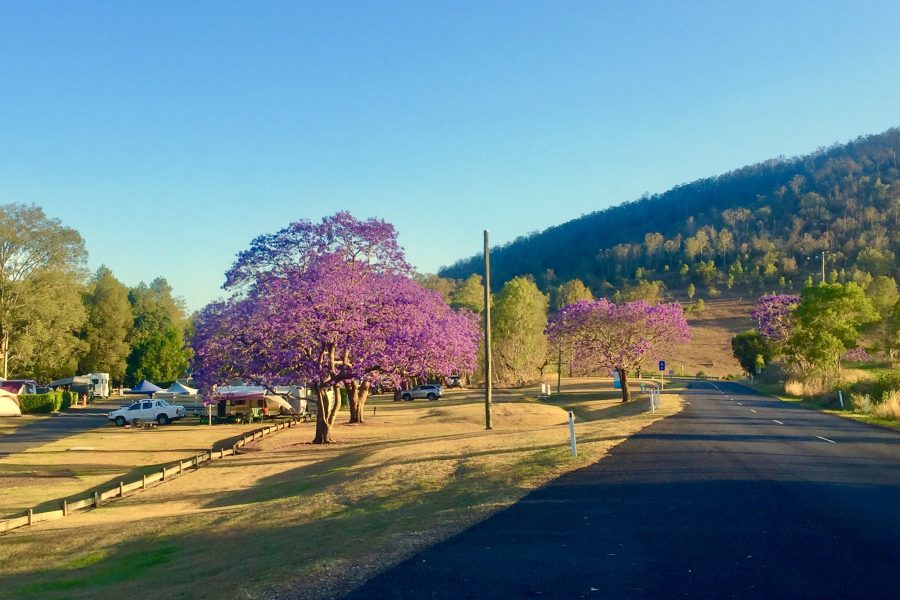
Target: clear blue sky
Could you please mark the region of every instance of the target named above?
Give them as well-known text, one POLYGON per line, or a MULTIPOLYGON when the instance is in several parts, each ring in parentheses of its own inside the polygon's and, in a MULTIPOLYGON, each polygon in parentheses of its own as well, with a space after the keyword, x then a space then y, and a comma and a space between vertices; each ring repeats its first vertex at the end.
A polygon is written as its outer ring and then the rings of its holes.
POLYGON ((84 235, 92 269, 105 263, 129 286, 163 274, 194 310, 219 295, 225 269, 252 238, 301 218, 317 219, 345 208, 360 217, 379 216, 395 224, 410 261, 425 273, 479 251, 484 227, 496 244, 641 195, 780 155, 794 155, 900 124, 900 1, 784 2, 425 1, 273 2, 0 1, 0 203, 35 203, 84 235))

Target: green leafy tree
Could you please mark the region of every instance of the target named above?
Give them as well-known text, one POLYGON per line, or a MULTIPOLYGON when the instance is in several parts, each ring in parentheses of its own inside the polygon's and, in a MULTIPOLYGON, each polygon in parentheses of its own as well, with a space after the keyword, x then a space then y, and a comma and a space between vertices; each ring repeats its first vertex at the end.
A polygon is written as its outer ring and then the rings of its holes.
POLYGON ((796 325, 787 342, 785 353, 790 363, 804 376, 818 374, 826 377, 839 367, 839 358, 848 349, 856 346, 860 328, 878 321, 879 316, 861 287, 852 282, 847 284, 825 283, 804 288, 796 312, 796 325))
POLYGON ((172 295, 172 289, 164 278, 156 278, 149 286, 143 283, 130 290, 128 296, 133 315, 130 352, 126 361, 126 384, 133 385, 144 379, 151 379, 150 375, 161 381, 172 381, 183 373, 190 355, 190 350, 185 348, 183 330, 188 324, 182 308, 183 302, 172 295), (176 350, 174 346, 177 342, 181 359, 175 359, 176 350), (151 363, 156 360, 164 361, 157 365, 151 363))
POLYGON ((643 300, 652 305, 659 304, 665 300, 666 290, 665 284, 661 281, 657 280, 643 280, 634 285, 627 284, 614 294, 614 301, 617 303, 630 302, 639 300, 643 300))
POLYGON ((763 364, 768 364, 771 360, 774 354, 774 347, 759 331, 752 329, 739 333, 732 338, 731 343, 733 354, 746 372, 750 373, 754 373, 757 362, 757 358, 762 357, 763 364))
POLYGON ((892 361, 896 354, 898 345, 897 334, 899 324, 895 314, 900 296, 896 282, 891 276, 876 276, 866 289, 866 294, 872 303, 873 307, 881 318, 880 322, 873 326, 873 332, 877 338, 879 347, 892 361))
POLYGON ((573 279, 561 285, 554 290, 553 299, 553 307, 554 311, 558 311, 568 305, 576 302, 580 300, 594 300, 593 295, 590 290, 580 279, 573 279))
POLYGON ((83 300, 87 313, 87 320, 83 329, 82 338, 87 345, 87 350, 78 363, 78 372, 108 372, 113 380, 122 381, 125 375, 126 361, 130 351, 129 336, 134 320, 128 297, 128 288, 116 279, 107 267, 101 266, 96 273, 89 287, 83 294, 83 300))
POLYGON ((85 349, 77 335, 86 316, 79 297, 84 275, 83 267, 86 256, 83 240, 77 231, 62 225, 59 220, 47 217, 41 208, 34 205, 8 204, 0 206, 0 353, 2 357, 2 375, 7 378, 11 369, 18 375, 47 376, 75 368, 73 362, 85 349))
POLYGON ((155 333, 135 346, 129 357, 126 375, 126 380, 131 386, 145 379, 155 382, 167 382, 174 381, 184 373, 188 365, 188 359, 181 331, 173 326, 169 326, 165 331, 155 333))
POLYGON ((687 292, 688 298, 692 301, 696 293, 696 289, 693 283, 692 283, 688 285, 687 292))
POLYGON ((519 385, 535 380, 548 360, 547 340, 544 332, 547 325, 548 299, 529 277, 516 277, 507 282, 495 299, 492 314, 493 364, 498 381, 519 385))
POLYGON ((464 308, 479 314, 484 310, 484 288, 482 276, 475 274, 471 274, 453 292, 451 298, 451 307, 456 308, 464 308))
POLYGON ((423 287, 439 294, 444 299, 445 303, 450 304, 452 295, 456 288, 457 282, 451 279, 438 276, 437 274, 417 274, 412 278, 423 287))

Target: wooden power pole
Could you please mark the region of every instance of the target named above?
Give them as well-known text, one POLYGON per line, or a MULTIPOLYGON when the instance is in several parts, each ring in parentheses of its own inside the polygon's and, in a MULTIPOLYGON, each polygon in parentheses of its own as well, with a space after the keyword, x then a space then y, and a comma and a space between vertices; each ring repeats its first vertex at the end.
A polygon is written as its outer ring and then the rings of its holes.
POLYGON ((484 248, 485 268, 484 291, 484 330, 485 350, 484 354, 485 360, 484 370, 485 380, 485 426, 486 430, 492 430, 492 424, 491 406, 492 398, 492 365, 491 342, 491 303, 489 241, 489 231, 484 229, 484 248))

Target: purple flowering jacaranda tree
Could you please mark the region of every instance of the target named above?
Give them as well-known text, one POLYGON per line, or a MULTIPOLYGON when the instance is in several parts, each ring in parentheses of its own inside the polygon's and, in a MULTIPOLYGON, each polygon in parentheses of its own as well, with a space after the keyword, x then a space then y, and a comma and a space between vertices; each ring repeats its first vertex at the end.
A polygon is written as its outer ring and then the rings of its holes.
POLYGON ((259 278, 264 275, 282 276, 287 270, 306 267, 314 258, 336 253, 348 262, 357 262, 370 265, 375 272, 381 273, 412 274, 412 267, 406 262, 402 248, 398 244, 396 231, 391 223, 375 218, 359 220, 343 210, 317 224, 307 220, 297 221, 277 232, 259 236, 252 241, 249 248, 239 253, 234 264, 226 274, 225 289, 236 289, 256 284, 259 278))
POLYGON ((750 314, 757 322, 757 329, 764 337, 779 345, 788 339, 794 327, 796 310, 800 303, 800 297, 796 295, 784 294, 763 295, 758 300, 756 309, 750 314))
POLYGON ((573 369, 582 373, 613 369, 618 372, 622 386, 622 402, 630 401, 627 377, 628 371, 637 369, 647 360, 676 345, 690 341, 691 332, 680 304, 674 303, 651 305, 644 301, 615 304, 605 299, 593 301, 582 300, 565 307, 551 319, 546 330, 550 343, 562 348, 570 358, 573 369))
MULTIPOLYGON (((372 386, 385 381, 397 386, 403 377, 450 374, 457 371, 474 371, 479 333, 475 315, 450 309, 437 294, 420 287, 402 272, 402 255, 384 254, 400 258, 390 269, 385 259, 372 260, 355 252, 324 250, 332 247, 316 246, 307 257, 290 262, 268 261, 278 267, 257 270, 243 294, 227 302, 210 305, 199 315, 194 343, 196 376, 204 390, 225 379, 236 376, 269 386, 303 381, 316 391, 318 410, 315 443, 333 442, 331 432, 340 404, 340 388, 347 390, 351 422, 363 422, 364 406, 372 386)), ((370 247, 368 257, 379 253, 370 247)))

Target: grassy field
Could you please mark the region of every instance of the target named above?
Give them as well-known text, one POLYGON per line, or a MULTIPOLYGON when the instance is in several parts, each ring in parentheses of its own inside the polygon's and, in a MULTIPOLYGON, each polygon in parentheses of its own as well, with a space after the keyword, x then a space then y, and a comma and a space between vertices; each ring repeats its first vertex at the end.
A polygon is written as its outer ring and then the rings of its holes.
POLYGON ((667 359, 669 368, 675 369, 676 374, 693 376, 702 371, 707 375, 725 376, 730 374, 741 375, 742 369, 732 353, 731 346, 731 338, 736 334, 755 325, 749 316, 755 305, 756 298, 724 298, 712 300, 705 300, 706 306, 705 310, 698 314, 690 313, 686 316, 693 331, 693 342, 675 350, 667 359))
MULTIPOLYGON (((106 425, 22 452, 0 458, 0 516, 10 516, 32 507, 44 510, 58 508, 54 501, 60 498, 84 495, 99 487, 106 488, 123 481, 132 481, 165 465, 207 450, 217 441, 237 435, 261 425, 199 425, 197 420, 189 418, 178 423, 149 430, 117 427, 106 425)), ((37 420, 53 417, 24 416, 0 421, 0 436, 37 420)))
POLYGON ((607 382, 565 382, 566 393, 548 402, 537 402, 535 390, 496 393, 493 431, 484 431, 484 408, 476 393, 454 392, 440 402, 393 403, 385 397, 375 397, 367 411, 368 424, 337 426, 338 445, 311 446, 312 423, 265 438, 237 458, 226 459, 102 508, 0 537, 0 562, 5 566, 0 585, 1 598, 117 598, 136 595, 142 598, 330 598, 352 589, 387 566, 494 513, 555 476, 598 459, 618 443, 655 420, 680 410, 681 402, 676 393, 664 394, 661 413, 649 415, 646 397, 624 406, 607 382), (576 412, 579 457, 573 458, 568 449, 567 408, 576 412))

